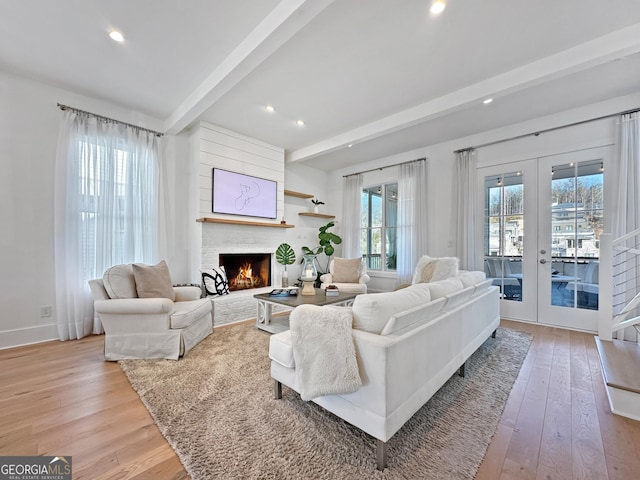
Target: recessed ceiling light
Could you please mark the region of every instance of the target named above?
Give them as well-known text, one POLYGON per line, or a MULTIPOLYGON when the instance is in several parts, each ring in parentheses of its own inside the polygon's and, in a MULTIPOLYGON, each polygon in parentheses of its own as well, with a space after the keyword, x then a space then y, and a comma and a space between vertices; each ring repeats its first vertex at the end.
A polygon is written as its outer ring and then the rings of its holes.
POLYGON ((114 30, 109 33, 110 38, 118 42, 124 42, 124 38, 122 34, 118 31, 114 30))
POLYGON ((298 126, 304 126, 305 124, 306 123, 302 120, 297 120, 296 123, 298 126))
POLYGON ((265 108, 266 111, 271 113, 275 111, 275 110, 274 106, 270 105, 266 105, 265 108))
POLYGON ((436 15, 442 13, 446 7, 446 1, 444 0, 435 0, 432 4, 430 8, 431 13, 436 15))
POLYGON ((351 148, 353 145, 354 144, 348 144, 348 148, 351 148))
POLYGON ((493 99, 492 98, 488 98, 483 101, 483 104, 488 104, 492 103, 493 99))

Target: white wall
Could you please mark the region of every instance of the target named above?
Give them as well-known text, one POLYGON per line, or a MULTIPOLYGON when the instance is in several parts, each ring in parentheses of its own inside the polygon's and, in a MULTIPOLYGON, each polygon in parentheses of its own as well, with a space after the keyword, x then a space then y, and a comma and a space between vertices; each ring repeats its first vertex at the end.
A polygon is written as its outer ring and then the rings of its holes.
MULTIPOLYGON (((451 223, 452 207, 453 168, 455 159, 454 150, 519 136, 640 107, 640 93, 587 106, 498 129, 410 151, 332 172, 328 181, 328 195, 340 203, 342 196, 341 177, 347 174, 391 165, 424 157, 428 158, 428 212, 427 219, 429 231, 428 246, 430 256, 450 256, 455 254, 451 223)), ((615 139, 615 117, 535 135, 478 149, 478 166, 522 160, 598 146, 612 144, 615 139)), ((390 290, 395 287, 395 278, 370 272, 372 279, 369 286, 370 291, 390 290)), ((378 171, 365 175, 365 185, 379 183, 378 171)), ((396 169, 384 169, 384 181, 389 182, 397 178, 396 169)), ((605 215, 618 207, 609 201, 605 215)))
MULTIPOLYGON (((335 226, 329 230, 339 235, 340 229, 341 204, 338 199, 327 194, 327 185, 328 173, 314 168, 293 163, 286 165, 285 176, 285 185, 288 190, 309 194, 326 203, 319 206, 319 213, 335 215, 336 219, 328 219, 304 216, 300 216, 299 212, 309 212, 313 210, 311 200, 288 196, 284 197, 285 207, 285 216, 287 223, 294 224, 295 228, 286 230, 286 240, 296 252, 296 263, 288 267, 290 283, 296 282, 300 274, 300 263, 302 259, 302 247, 305 246, 313 249, 318 246, 318 235, 320 227, 334 220, 335 226)), ((319 261, 321 268, 326 269, 327 258, 321 255, 319 261)))
MULTIPOLYGON (((163 128, 161 121, 113 105, 24 78, 0 72, 0 194, 0 306, 0 348, 43 341, 57 338, 54 275, 54 168, 60 115, 57 102, 155 130, 163 128), (53 317, 40 318, 40 306, 53 306, 53 317)), ((177 184, 171 177, 168 181, 170 191, 177 196, 169 201, 178 213, 184 209, 183 177, 177 184)), ((172 172, 179 170, 175 163, 177 154, 184 151, 184 139, 166 139, 172 145, 166 160, 172 172)), ((175 243, 168 246, 172 256, 168 259, 171 266, 183 264, 184 248, 177 247, 175 243)), ((174 281, 181 281, 179 272, 174 281)))

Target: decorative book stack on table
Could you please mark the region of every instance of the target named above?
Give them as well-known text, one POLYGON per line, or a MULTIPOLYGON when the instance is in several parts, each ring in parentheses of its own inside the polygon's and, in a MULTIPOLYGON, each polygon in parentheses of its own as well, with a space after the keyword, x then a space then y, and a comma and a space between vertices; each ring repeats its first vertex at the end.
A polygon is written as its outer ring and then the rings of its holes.
POLYGON ((275 289, 270 292, 269 291, 269 296, 274 297, 294 297, 298 295, 298 289, 296 288, 283 288, 279 289, 275 289))
POLYGON ((338 287, 335 285, 331 284, 326 287, 325 292, 326 296, 338 296, 340 292, 339 291, 338 287))

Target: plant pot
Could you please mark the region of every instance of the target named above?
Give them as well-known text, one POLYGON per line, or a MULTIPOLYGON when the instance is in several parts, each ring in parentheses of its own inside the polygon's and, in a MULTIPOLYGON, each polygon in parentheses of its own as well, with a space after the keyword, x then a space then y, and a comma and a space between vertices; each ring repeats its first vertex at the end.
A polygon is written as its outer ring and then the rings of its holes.
POLYGON ((284 270, 283 270, 281 278, 281 287, 283 288, 287 288, 288 286, 288 273, 286 269, 284 270))
POLYGON ((313 213, 316 214, 320 213, 319 212, 319 207, 316 205, 314 205, 313 209, 313 213))

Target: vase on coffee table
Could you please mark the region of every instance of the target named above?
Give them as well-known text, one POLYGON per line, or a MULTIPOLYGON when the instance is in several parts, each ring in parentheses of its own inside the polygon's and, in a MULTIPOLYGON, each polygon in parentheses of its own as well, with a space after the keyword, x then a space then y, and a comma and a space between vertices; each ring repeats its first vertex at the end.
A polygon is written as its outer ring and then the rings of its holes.
POLYGON ((314 286, 317 276, 317 269, 315 265, 315 261, 316 259, 315 255, 309 254, 305 254, 303 257, 301 280, 303 284, 303 287, 301 291, 301 295, 314 295, 316 294, 314 286))

